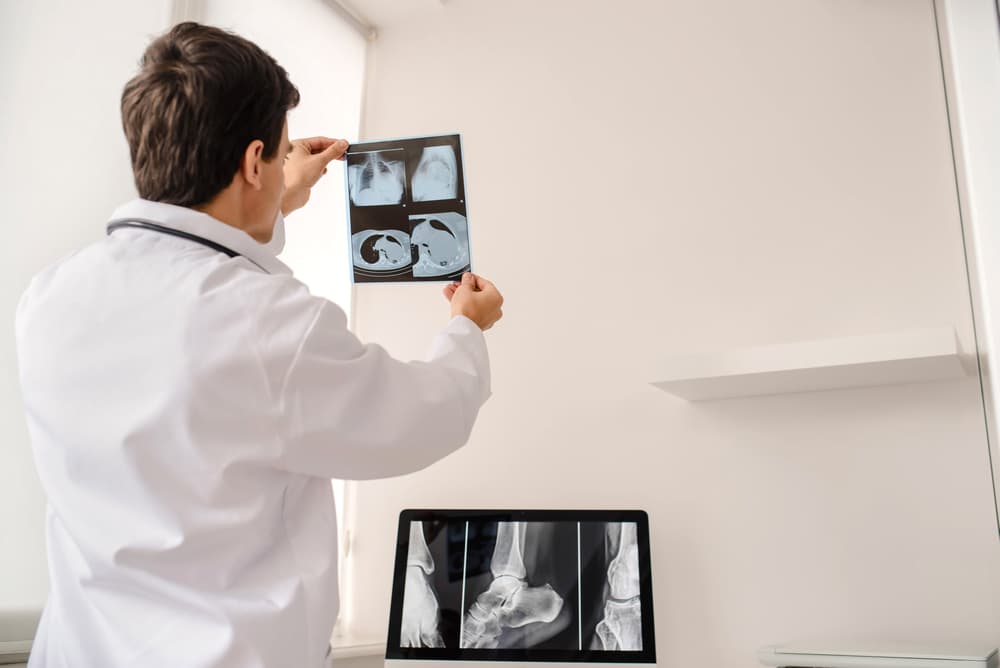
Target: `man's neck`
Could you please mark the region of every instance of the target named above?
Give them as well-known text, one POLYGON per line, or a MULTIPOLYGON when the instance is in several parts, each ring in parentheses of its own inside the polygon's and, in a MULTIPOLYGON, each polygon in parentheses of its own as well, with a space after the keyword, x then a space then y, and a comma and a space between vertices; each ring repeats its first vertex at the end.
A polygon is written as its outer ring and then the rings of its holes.
POLYGON ((241 206, 239 205, 238 196, 233 192, 233 188, 227 188, 206 204, 194 208, 199 211, 205 213, 222 222, 245 232, 261 244, 269 242, 270 238, 260 239, 260 233, 248 229, 248 221, 241 206))

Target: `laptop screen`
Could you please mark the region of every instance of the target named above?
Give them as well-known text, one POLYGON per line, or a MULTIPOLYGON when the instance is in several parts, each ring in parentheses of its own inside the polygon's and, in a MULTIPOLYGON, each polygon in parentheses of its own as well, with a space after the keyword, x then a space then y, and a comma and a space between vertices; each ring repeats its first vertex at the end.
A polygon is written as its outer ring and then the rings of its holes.
POLYGON ((612 662, 655 663, 655 652, 648 521, 644 511, 550 510, 406 510, 400 513, 386 655, 386 659, 421 659, 612 662))

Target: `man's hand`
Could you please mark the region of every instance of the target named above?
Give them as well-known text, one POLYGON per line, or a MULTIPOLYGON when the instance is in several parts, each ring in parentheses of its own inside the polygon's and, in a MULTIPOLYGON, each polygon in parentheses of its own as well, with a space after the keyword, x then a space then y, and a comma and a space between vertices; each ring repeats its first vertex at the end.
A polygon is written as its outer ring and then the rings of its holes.
POLYGON ((285 190, 282 196, 281 205, 282 214, 287 215, 307 203, 311 189, 326 171, 329 162, 336 159, 343 159, 349 145, 346 140, 321 137, 292 140, 292 149, 284 163, 285 190))
POLYGON ((486 331, 502 318, 502 311, 503 297, 492 282, 474 274, 466 272, 463 276, 461 281, 446 286, 442 291, 451 304, 451 316, 464 315, 477 324, 481 330, 486 331))

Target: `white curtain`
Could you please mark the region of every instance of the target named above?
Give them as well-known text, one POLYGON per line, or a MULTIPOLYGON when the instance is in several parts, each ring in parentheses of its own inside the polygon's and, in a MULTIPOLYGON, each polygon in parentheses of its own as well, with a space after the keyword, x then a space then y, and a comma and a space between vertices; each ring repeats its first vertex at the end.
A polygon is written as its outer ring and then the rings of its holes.
MULTIPOLYGON (((136 3, 129 0, 0 0, 0 141, 5 157, 0 161, 5 237, 0 258, 0 406, 0 595, 0 617, 11 611, 25 611, 26 619, 40 611, 48 592, 43 527, 45 500, 35 474, 17 380, 12 321, 18 299, 34 274, 73 250, 101 237, 106 219, 117 205, 136 196, 119 114, 120 90, 135 71, 146 44, 180 18, 191 18, 234 30, 259 44, 283 65, 303 96, 300 106, 289 115, 291 136, 330 135, 356 141, 360 119, 366 42, 332 7, 319 0, 145 0, 136 3)), ((311 202, 287 220, 287 244, 282 258, 315 292, 336 302, 351 314, 350 286, 342 167, 337 163, 314 189, 311 202)), ((0 642, 9 639, 0 627, 0 642)))
MULTIPOLYGON (((0 613, 23 610, 27 617, 39 612, 49 592, 44 539, 45 499, 35 472, 18 383, 13 323, 16 305, 32 276, 68 253, 100 238, 113 208, 136 196, 119 110, 121 89, 136 70, 137 62, 151 36, 165 30, 170 12, 169 0, 121 0, 1 0, 0 5, 0 141, 0 192, 4 196, 3 242, 0 246, 0 503, 0 613)), ((6 635, 14 627, 0 619, 0 640, 20 640, 6 635)))

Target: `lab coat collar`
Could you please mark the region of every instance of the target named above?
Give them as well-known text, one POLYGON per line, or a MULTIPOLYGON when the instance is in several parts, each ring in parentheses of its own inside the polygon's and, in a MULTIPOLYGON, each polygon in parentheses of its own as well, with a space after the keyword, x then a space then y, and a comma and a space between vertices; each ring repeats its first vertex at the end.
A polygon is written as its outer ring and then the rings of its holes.
POLYGON ((280 212, 271 241, 266 244, 259 243, 244 231, 220 221, 205 213, 184 207, 142 199, 136 199, 116 208, 112 215, 111 221, 130 219, 145 221, 198 236, 229 248, 272 274, 292 274, 291 269, 276 257, 284 245, 284 222, 280 212))

